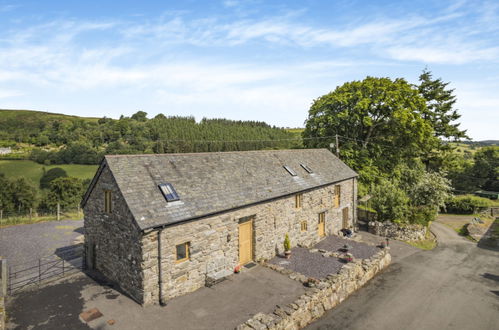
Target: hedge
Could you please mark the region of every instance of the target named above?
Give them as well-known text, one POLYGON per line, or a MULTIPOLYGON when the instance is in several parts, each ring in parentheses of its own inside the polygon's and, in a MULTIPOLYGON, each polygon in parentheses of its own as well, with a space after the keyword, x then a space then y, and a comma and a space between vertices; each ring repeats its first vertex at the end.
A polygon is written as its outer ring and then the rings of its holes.
POLYGON ((491 206, 491 202, 488 199, 471 195, 463 195, 461 196, 455 196, 449 200, 445 204, 445 213, 464 214, 472 214, 480 212, 486 209, 491 206))

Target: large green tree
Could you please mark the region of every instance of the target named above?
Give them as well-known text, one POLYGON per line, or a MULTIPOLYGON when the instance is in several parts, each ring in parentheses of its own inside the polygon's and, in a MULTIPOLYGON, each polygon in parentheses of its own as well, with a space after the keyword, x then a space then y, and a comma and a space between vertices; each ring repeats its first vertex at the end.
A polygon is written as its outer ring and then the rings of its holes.
POLYGON ((379 175, 391 172, 398 164, 417 158, 423 154, 427 144, 436 139, 431 124, 421 116, 426 110, 426 101, 413 86, 403 79, 396 79, 368 77, 363 80, 348 82, 338 87, 333 91, 315 100, 311 106, 303 135, 305 145, 309 147, 327 147, 330 143, 335 141, 334 136, 340 134, 340 147, 342 159, 359 172, 364 183, 368 185, 376 180, 379 175))
POLYGON ((457 122, 461 116, 455 106, 457 100, 453 89, 448 88, 449 82, 443 82, 441 78, 434 79, 432 73, 428 69, 424 69, 419 78, 419 85, 417 85, 418 90, 421 95, 426 101, 426 109, 422 114, 423 118, 431 122, 435 136, 445 139, 452 139, 456 140, 468 138, 466 130, 459 129, 460 123, 457 122))
POLYGON ((457 122, 461 116, 455 106, 457 100, 453 89, 448 88, 449 82, 443 82, 441 78, 434 79, 432 73, 428 69, 424 69, 419 78, 419 85, 415 86, 420 94, 426 101, 426 108, 422 113, 422 118, 430 123, 433 129, 434 136, 438 139, 433 139, 431 143, 426 144, 426 148, 423 160, 429 169, 437 170, 442 167, 446 157, 451 153, 454 147, 446 141, 458 141, 462 139, 467 139, 466 130, 460 130, 460 122, 457 122))
POLYGON ((14 207, 12 196, 12 185, 11 181, 7 179, 3 173, 0 173, 0 210, 4 212, 4 213, 12 211, 14 207))
POLYGON ((76 208, 81 201, 83 195, 85 191, 85 188, 82 180, 74 177, 61 177, 54 180, 50 183, 49 191, 44 202, 44 206, 50 209, 55 209, 57 204, 59 203, 61 208, 76 208))
POLYGON ((38 203, 38 191, 34 185, 33 185, 24 178, 20 178, 11 182, 11 191, 12 201, 17 212, 26 212, 36 207, 38 203))
POLYGON ((499 192, 499 146, 491 146, 489 147, 483 147, 475 153, 474 158, 474 164, 471 170, 470 170, 472 177, 476 178, 477 184, 478 187, 485 190, 495 191, 499 192))
MULTIPOLYGON (((46 171, 40 179, 40 188, 43 189, 47 189, 50 187, 50 183, 54 180, 60 177, 67 177, 67 174, 65 170, 61 168, 57 167, 56 168, 52 168, 47 171, 46 171)), ((45 168, 43 168, 44 170, 45 171, 45 168)))

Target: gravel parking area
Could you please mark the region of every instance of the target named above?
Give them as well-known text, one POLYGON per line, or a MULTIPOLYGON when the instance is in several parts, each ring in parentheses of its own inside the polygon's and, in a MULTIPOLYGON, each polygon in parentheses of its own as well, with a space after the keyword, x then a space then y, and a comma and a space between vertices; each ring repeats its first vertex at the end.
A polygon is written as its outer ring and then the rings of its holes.
POLYGON ((270 260, 269 263, 281 266, 302 274, 308 277, 320 279, 324 278, 328 275, 337 273, 344 264, 337 259, 339 258, 329 257, 324 257, 321 253, 317 252, 312 253, 308 249, 297 247, 291 250, 292 254, 290 259, 287 259, 277 256, 270 260))
POLYGON ((15 265, 27 263, 42 257, 48 256, 56 253, 66 247, 73 245, 74 240, 79 236, 83 234, 83 220, 64 220, 62 221, 54 221, 31 224, 12 226, 0 229, 0 255, 8 260, 9 265, 15 265))
POLYGON ((353 240, 349 239, 345 239, 337 236, 329 236, 314 246, 316 249, 321 249, 332 252, 341 252, 340 249, 346 244, 351 247, 348 252, 352 254, 354 258, 361 259, 366 259, 371 257, 380 250, 376 246, 368 245, 364 243, 357 242, 353 240))

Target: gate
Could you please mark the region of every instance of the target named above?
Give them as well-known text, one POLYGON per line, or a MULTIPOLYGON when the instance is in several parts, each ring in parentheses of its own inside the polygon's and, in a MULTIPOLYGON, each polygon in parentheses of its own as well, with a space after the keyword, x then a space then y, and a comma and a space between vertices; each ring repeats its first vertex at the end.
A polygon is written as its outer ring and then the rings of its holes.
POLYGON ((72 246, 65 248, 57 249, 56 254, 9 266, 8 283, 8 293, 11 294, 33 285, 38 285, 45 283, 82 271, 84 268, 83 245, 78 245, 72 246))

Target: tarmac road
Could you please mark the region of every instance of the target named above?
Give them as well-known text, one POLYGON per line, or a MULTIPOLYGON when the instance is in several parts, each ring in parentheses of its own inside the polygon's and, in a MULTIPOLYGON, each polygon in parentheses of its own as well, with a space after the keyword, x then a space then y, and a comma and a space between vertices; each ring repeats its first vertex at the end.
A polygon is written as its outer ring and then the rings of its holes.
POLYGON ((407 330, 416 329, 474 329, 499 330, 499 251, 481 248, 456 234, 453 230, 440 223, 433 223, 432 230, 437 237, 439 244, 433 251, 421 251, 395 261, 390 267, 322 318, 310 325, 307 329, 359 329, 382 330, 401 329, 407 330))

